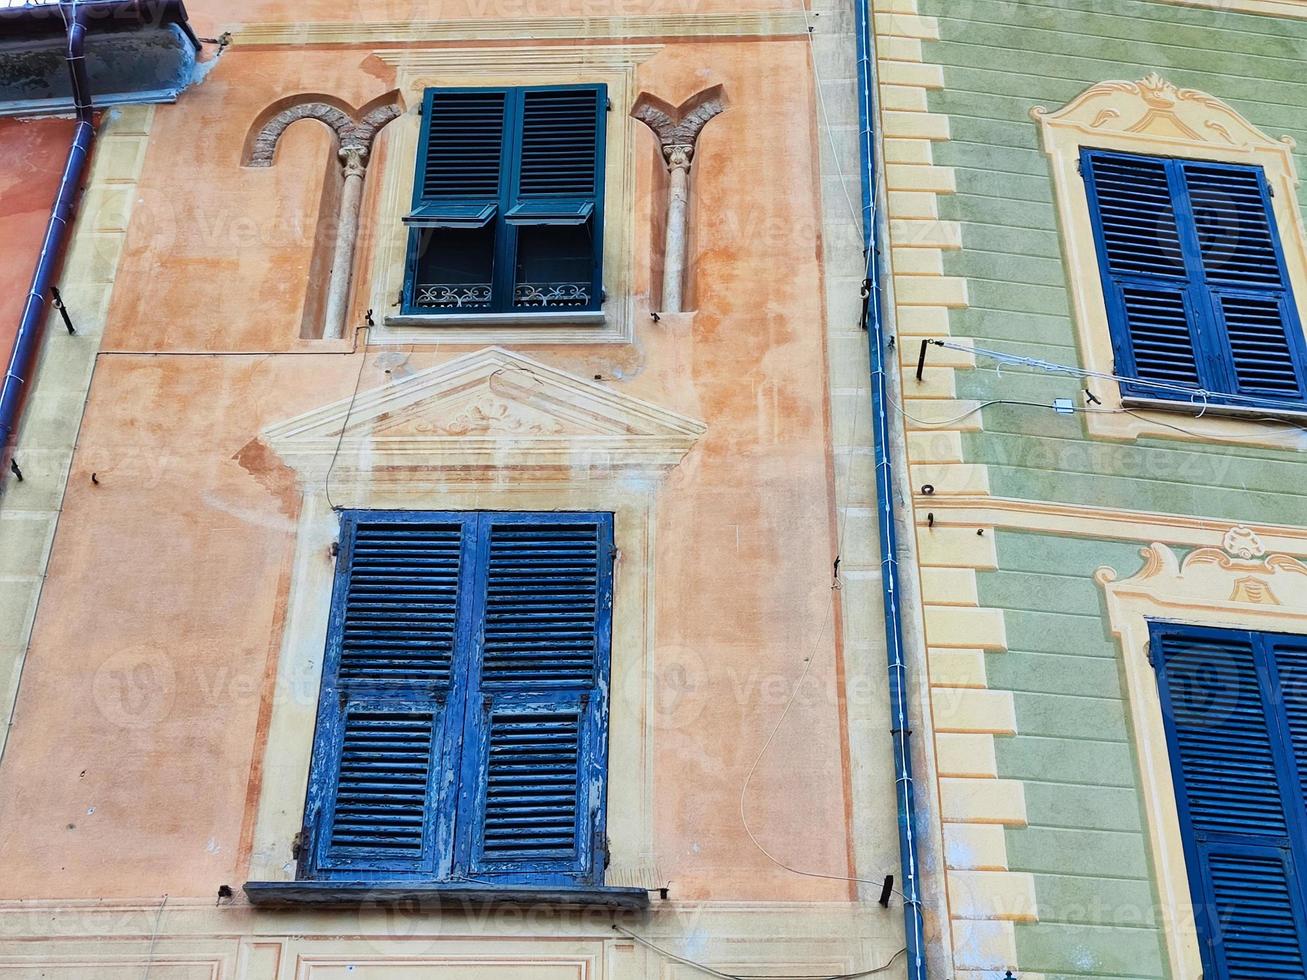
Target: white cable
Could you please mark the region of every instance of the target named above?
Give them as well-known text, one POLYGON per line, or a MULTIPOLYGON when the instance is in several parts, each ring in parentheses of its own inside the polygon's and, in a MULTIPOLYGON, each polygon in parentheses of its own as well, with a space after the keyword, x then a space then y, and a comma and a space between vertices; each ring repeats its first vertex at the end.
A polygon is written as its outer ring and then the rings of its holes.
POLYGON ((1265 399, 1230 393, 1212 392, 1206 389, 1189 387, 1175 383, 1160 382, 1122 376, 1015 354, 962 344, 955 341, 933 339, 928 342, 941 348, 982 355, 998 362, 1030 367, 1038 370, 1080 378, 1092 378, 1177 393, 1196 406, 1195 398, 1201 399, 1202 408, 1198 417, 1205 413, 1212 398, 1245 402, 1265 409, 1265 399))

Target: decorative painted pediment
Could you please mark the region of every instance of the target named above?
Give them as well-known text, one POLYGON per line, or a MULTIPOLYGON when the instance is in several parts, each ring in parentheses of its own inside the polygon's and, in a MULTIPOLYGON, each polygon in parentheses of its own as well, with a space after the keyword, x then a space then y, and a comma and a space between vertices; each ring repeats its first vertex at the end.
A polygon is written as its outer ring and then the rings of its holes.
POLYGON ((1247 527, 1235 526, 1225 533, 1221 547, 1203 547, 1190 552, 1181 560, 1167 545, 1155 543, 1141 551, 1145 566, 1132 577, 1117 583, 1115 570, 1109 567, 1100 568, 1094 576, 1114 597, 1129 596, 1150 598, 1159 605, 1176 607, 1195 606, 1209 611, 1248 612, 1255 607, 1264 607, 1264 613, 1281 613, 1291 609, 1307 616, 1307 565, 1295 557, 1281 554, 1268 555, 1256 533, 1247 527))
POLYGON ((1164 144, 1213 145, 1229 149, 1267 149, 1288 155, 1295 146, 1294 140, 1287 136, 1278 141, 1265 134, 1222 100, 1198 90, 1180 88, 1154 72, 1138 82, 1108 81, 1094 85, 1064 107, 1053 112, 1040 106, 1031 110, 1031 116, 1045 128, 1073 130, 1100 138, 1113 135, 1136 137, 1164 144))
POLYGON ((489 347, 267 428, 260 439, 297 472, 305 485, 324 480, 330 467, 333 486, 364 482, 392 483, 419 480, 427 487, 455 482, 494 483, 593 479, 607 472, 627 478, 643 473, 651 478, 680 462, 707 427, 699 422, 514 352, 489 347))

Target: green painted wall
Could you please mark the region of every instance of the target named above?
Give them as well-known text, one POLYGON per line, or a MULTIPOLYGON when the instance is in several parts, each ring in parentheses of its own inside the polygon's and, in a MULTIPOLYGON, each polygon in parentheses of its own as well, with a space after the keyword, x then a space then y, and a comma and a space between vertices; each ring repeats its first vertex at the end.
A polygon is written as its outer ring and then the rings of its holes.
MULTIPOLYGON (((972 307, 952 313, 951 330, 982 345, 1067 364, 1080 363, 1052 197, 1049 164, 1028 111, 1036 105, 1056 109, 1100 80, 1140 78, 1151 71, 1224 99, 1271 136, 1290 135, 1307 149, 1307 23, 1138 0, 921 0, 921 13, 939 19, 941 39, 924 45, 925 61, 944 65, 945 90, 930 93, 929 109, 950 116, 952 140, 935 146, 935 163, 956 169, 958 193, 941 199, 941 218, 962 222, 963 250, 945 255, 945 273, 968 278, 972 307)), ((1030 826, 1007 831, 1010 868, 1035 875, 1040 922, 1017 926, 1018 973, 1043 973, 1051 980, 1168 977, 1163 940, 1154 920, 1155 902, 1119 655, 1092 572, 1108 564, 1126 578, 1140 569, 1139 542, 1086 540, 1000 530, 996 537, 1000 570, 979 575, 979 603, 1004 610, 1010 650, 987 657, 990 687, 1014 692, 1019 735, 997 740, 999 776, 1025 781, 1030 826)), ((988 464, 991 492, 997 496, 1168 513, 1234 522, 1302 524, 1307 517, 1306 484, 1300 453, 1152 438, 1124 444, 1089 441, 1083 419, 1032 407, 994 406, 983 411, 984 431, 963 435, 966 459, 988 464)), ((1043 402, 1079 394, 1075 379, 988 364, 981 358, 977 370, 957 372, 958 397, 1043 402)), ((1287 445, 1307 449, 1307 434, 1288 429, 1287 445)), ((1307 173, 1307 154, 1299 152, 1298 167, 1307 173)))
POLYGON ((1139 570, 1139 545, 1002 531, 995 536, 1000 570, 978 575, 980 605, 1004 610, 1010 649, 986 656, 989 687, 1014 692, 1019 736, 996 740, 999 776, 1025 781, 1029 826, 1007 831, 1009 867, 1035 876, 1040 922, 1018 926, 1019 967, 1058 978, 1105 977, 1154 978, 1166 975, 1162 942, 1154 923, 1155 902, 1135 766, 1116 644, 1109 632, 1094 571, 1108 564, 1124 578, 1139 570))
MULTIPOLYGON (((1301 58, 1307 47, 1307 22, 1199 9, 1139 0, 1050 0, 1041 3, 1006 0, 922 0, 922 13, 939 18, 941 40, 925 44, 925 59, 945 66, 945 90, 931 93, 929 110, 950 116, 952 140, 935 146, 935 163, 956 168, 958 194, 941 198, 941 217, 962 222, 964 249, 946 255, 946 274, 969 277, 971 308, 953 313, 952 330, 985 346, 1062 363, 1080 363, 1055 217, 1049 168, 1028 110, 1035 106, 1058 108, 1099 80, 1136 79, 1156 69, 1178 85, 1195 87, 1220 97, 1273 137, 1289 134, 1307 149, 1307 78, 1301 58)), ((965 436, 967 459, 990 464, 991 491, 996 495, 1261 522, 1298 524, 1305 510, 1296 452, 1239 448, 1163 439, 1091 446, 1085 439, 1084 419, 1023 406, 995 406, 984 413, 984 432, 965 436)), ((969 399, 1003 398, 1044 403, 1079 394, 1075 380, 1006 366, 998 373, 981 358, 978 371, 958 373, 958 395, 969 399)), ((1296 449, 1307 449, 1307 433, 1273 424, 1296 449)), ((1307 173, 1307 153, 1297 153, 1299 170, 1307 173)))

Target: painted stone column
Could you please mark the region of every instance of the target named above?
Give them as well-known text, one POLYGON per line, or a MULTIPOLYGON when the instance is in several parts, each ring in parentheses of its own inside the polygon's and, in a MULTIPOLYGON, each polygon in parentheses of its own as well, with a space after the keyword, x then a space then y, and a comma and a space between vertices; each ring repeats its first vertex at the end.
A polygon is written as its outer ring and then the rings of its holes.
POLYGON ((661 308, 662 312, 683 312, 687 259, 689 174, 698 138, 706 123, 725 109, 725 98, 720 85, 694 95, 676 108, 646 93, 639 96, 631 114, 646 124, 657 137, 669 172, 661 308))
POLYGON ((687 241, 688 178, 693 150, 692 145, 679 144, 664 148, 670 178, 664 252, 664 270, 662 296, 662 310, 669 312, 681 312, 687 241))
POLYGON ((358 231, 368 147, 356 144, 342 146, 338 153, 343 166, 344 178, 339 207, 339 218, 324 317, 323 339, 338 339, 343 336, 352 280, 353 264, 358 231))

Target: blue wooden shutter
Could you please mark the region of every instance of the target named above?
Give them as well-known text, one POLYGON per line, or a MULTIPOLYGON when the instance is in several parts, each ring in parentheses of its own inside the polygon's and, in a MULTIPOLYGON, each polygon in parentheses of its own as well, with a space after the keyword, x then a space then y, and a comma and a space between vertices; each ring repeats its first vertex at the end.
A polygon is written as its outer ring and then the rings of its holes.
POLYGON ((1302 944, 1307 937, 1298 867, 1302 860, 1301 796, 1274 699, 1272 669, 1265 661, 1259 638, 1250 633, 1154 624, 1151 631, 1152 655, 1159 671, 1159 688, 1206 976, 1213 980, 1301 980, 1307 971, 1302 944))
POLYGON ((479 587, 485 597, 478 630, 477 661, 464 755, 460 842, 462 860, 472 877, 496 875, 498 880, 602 882, 603 844, 606 774, 609 649, 611 628, 613 544, 611 515, 547 514, 489 514, 481 530, 479 587))
POLYGON ((1211 402, 1248 405, 1303 401, 1307 394, 1307 351, 1286 272, 1265 176, 1260 168, 1135 156, 1085 149, 1082 156, 1118 373, 1148 383, 1121 385, 1126 395, 1176 400, 1189 399, 1188 389, 1212 392, 1211 402))
POLYGON ((1302 330, 1288 282, 1268 188, 1261 168, 1183 162, 1181 168, 1193 217, 1202 271, 1209 287, 1216 321, 1224 331, 1225 377, 1219 390, 1274 400, 1302 400, 1304 393, 1302 330))
MULTIPOLYGON (((1162 160, 1086 151, 1082 158, 1097 234, 1118 373, 1168 385, 1200 386, 1198 325, 1191 311, 1191 283, 1186 267, 1168 165, 1162 160)), ((1183 397, 1178 393, 1141 385, 1128 392, 1156 397, 1183 397)))
POLYGON ((309 876, 365 877, 439 874, 449 863, 449 822, 445 773, 451 767, 451 745, 456 743, 460 704, 450 698, 470 542, 461 521, 448 515, 411 516, 402 512, 354 512, 344 515, 306 816, 309 876))

